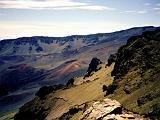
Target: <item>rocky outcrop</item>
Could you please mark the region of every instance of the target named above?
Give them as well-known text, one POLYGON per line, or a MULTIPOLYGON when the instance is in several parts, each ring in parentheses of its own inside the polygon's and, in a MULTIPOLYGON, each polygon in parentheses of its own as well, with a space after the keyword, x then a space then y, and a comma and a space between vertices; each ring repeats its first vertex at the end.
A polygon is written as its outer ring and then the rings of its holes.
POLYGON ((157 31, 149 31, 145 32, 141 35, 140 36, 132 37, 128 40, 127 44, 119 48, 117 55, 117 59, 116 61, 114 70, 112 71, 112 75, 116 77, 117 78, 119 78, 126 74, 131 68, 135 67, 140 68, 142 73, 148 69, 152 69, 160 63, 160 46, 159 48, 160 40, 160 34, 159 36, 160 30, 155 30, 157 31))
POLYGON ((98 58, 94 58, 90 61, 92 62, 90 63, 88 68, 87 73, 84 77, 85 79, 85 77, 89 77, 93 71, 94 72, 95 72, 99 70, 100 69, 102 68, 98 68, 98 65, 102 63, 98 58))
POLYGON ((66 85, 67 86, 69 87, 74 85, 74 78, 72 78, 69 80, 68 81, 66 85))
POLYGON ((111 54, 109 58, 108 59, 108 64, 106 65, 110 66, 113 62, 116 62, 117 58, 117 54, 115 53, 116 54, 111 54))
POLYGON ((122 105, 127 109, 140 114, 143 114, 152 118, 156 119, 160 119, 160 116, 158 112, 160 111, 160 105, 159 101, 160 95, 159 93, 160 89, 160 57, 160 30, 156 30, 154 31, 149 31, 145 32, 141 35, 132 37, 128 40, 127 44, 123 46, 118 50, 117 57, 114 68, 112 72, 112 76, 115 76, 114 79, 113 83, 116 87, 112 95, 113 95, 112 98, 116 99, 121 101, 122 105))
POLYGON ((129 120, 127 119, 143 120, 142 118, 138 118, 136 117, 132 114, 130 114, 123 112, 121 104, 115 100, 107 99, 103 99, 105 100, 94 102, 93 104, 90 108, 85 111, 80 119, 81 120, 129 120))

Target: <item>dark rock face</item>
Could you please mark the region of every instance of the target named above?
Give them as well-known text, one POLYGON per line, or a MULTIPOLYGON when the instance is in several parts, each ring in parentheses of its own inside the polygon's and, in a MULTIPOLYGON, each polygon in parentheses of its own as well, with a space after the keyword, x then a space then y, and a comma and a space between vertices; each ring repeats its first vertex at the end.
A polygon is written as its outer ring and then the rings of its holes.
POLYGON ((146 70, 152 68, 154 68, 159 62, 160 64, 160 49, 159 44, 160 46, 160 41, 159 30, 155 31, 144 32, 141 36, 132 37, 128 40, 127 44, 121 47, 118 51, 117 57, 117 61, 115 65, 115 69, 113 70, 112 75, 117 77, 118 78, 126 74, 127 74, 128 70, 136 66, 137 66, 143 70, 141 71, 146 70))
POLYGON ((66 86, 69 86, 67 87, 74 85, 74 78, 72 78, 67 82, 66 86))
POLYGON ((96 70, 98 65, 102 63, 98 58, 93 58, 91 61, 90 65, 89 63, 89 67, 87 71, 87 72, 91 72, 96 70))
POLYGON ((108 64, 106 65, 110 66, 113 62, 116 62, 117 58, 117 54, 115 53, 116 54, 111 54, 108 60, 108 64))
POLYGON ((87 73, 84 77, 87 77, 91 75, 91 72, 100 70, 96 68, 98 67, 97 66, 102 63, 98 58, 94 58, 90 61, 92 62, 90 63, 88 68, 87 73))

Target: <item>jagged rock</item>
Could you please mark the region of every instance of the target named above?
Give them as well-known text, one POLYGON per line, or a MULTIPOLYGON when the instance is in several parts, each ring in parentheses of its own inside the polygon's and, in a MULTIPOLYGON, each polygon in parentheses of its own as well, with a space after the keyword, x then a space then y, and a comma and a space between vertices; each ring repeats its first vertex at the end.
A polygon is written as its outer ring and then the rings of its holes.
POLYGON ((126 112, 122 111, 122 107, 120 103, 115 100, 107 99, 103 99, 105 100, 94 102, 93 104, 90 108, 85 111, 80 119, 81 120, 130 120, 128 119, 137 120, 141 120, 145 119, 141 117, 140 116, 136 117, 132 114, 130 113, 131 114, 125 113, 126 112))
POLYGON ((72 78, 69 80, 68 81, 66 85, 66 86, 70 87, 68 86, 73 86, 74 84, 74 78, 72 78))
POLYGON ((98 65, 102 63, 98 58, 94 58, 90 61, 92 62, 90 63, 88 68, 87 73, 84 77, 85 79, 85 77, 89 77, 91 74, 91 72, 96 71, 97 71, 102 68, 98 68, 98 65))
POLYGON ((120 113, 122 112, 122 108, 120 104, 120 103, 115 100, 108 99, 104 99, 104 100, 100 102, 101 101, 98 101, 94 103, 93 104, 90 108, 86 110, 80 119, 81 120, 93 120, 102 118, 108 114, 113 113, 120 113))

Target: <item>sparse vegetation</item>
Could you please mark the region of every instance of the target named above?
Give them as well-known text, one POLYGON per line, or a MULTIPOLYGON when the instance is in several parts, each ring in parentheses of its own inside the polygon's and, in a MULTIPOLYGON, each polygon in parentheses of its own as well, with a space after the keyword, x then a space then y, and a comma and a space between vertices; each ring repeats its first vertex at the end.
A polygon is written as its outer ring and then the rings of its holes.
POLYGON ((63 114, 60 118, 57 119, 59 120, 69 120, 76 114, 80 111, 82 111, 82 109, 80 108, 72 107, 74 108, 70 108, 68 112, 63 114))
MULTIPOLYGON (((81 116, 83 110, 78 108, 75 109, 74 106, 78 105, 82 105, 85 103, 91 102, 91 101, 96 99, 100 99, 104 97, 104 93, 102 92, 102 88, 103 84, 109 85, 110 84, 111 84, 113 79, 108 75, 106 78, 106 73, 110 74, 112 70, 114 65, 113 65, 109 67, 105 68, 105 64, 101 64, 101 70, 93 73, 96 73, 92 76, 88 77, 85 79, 82 78, 84 77, 75 78, 75 82, 78 81, 86 81, 90 78, 90 82, 82 82, 81 84, 77 84, 72 87, 67 88, 63 89, 63 88, 49 94, 48 95, 48 91, 47 91, 48 96, 47 94, 45 97, 45 99, 40 99, 40 97, 36 97, 35 99, 30 102, 26 104, 21 108, 19 112, 16 116, 20 116, 23 115, 25 116, 24 112, 33 111, 36 116, 39 115, 40 109, 46 109, 43 114, 45 113, 45 115, 47 114, 47 118, 56 118, 63 117, 63 119, 69 119, 80 117, 80 114, 81 116), (56 113, 56 115, 54 114, 48 114, 49 113, 47 112, 56 113), (95 80, 95 78, 100 78, 97 80, 95 80), (65 114, 62 116, 62 113, 67 113, 65 114), (32 110, 31 108, 32 105, 32 110)), ((49 87, 49 91, 50 93, 50 89, 49 87)), ((44 93, 46 92, 44 89, 45 92, 44 93)))
POLYGON ((126 45, 122 46, 118 51, 117 56, 117 60, 115 64, 114 70, 112 71, 112 75, 115 76, 114 79, 113 85, 117 85, 117 87, 112 97, 114 99, 116 99, 121 102, 124 107, 129 110, 140 114, 145 114, 145 115, 154 119, 160 119, 160 117, 158 113, 159 111, 159 101, 160 93, 159 95, 160 87, 160 55, 160 30, 155 30, 157 31, 150 31, 146 32, 139 36, 130 38, 126 45))
POLYGON ((107 86, 105 85, 103 85, 103 91, 106 91, 106 95, 113 94, 117 86, 113 84, 111 84, 107 86))
POLYGON ((63 88, 63 85, 56 85, 52 86, 47 86, 41 87, 37 93, 36 92, 36 96, 37 96, 41 99, 45 99, 46 95, 47 95, 54 91, 54 92, 59 89, 63 88))

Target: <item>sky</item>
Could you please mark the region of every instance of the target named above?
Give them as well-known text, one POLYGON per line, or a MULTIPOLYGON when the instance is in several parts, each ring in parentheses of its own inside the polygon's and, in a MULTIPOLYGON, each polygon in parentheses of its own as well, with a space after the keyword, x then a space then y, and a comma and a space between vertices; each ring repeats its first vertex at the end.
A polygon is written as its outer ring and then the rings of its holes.
POLYGON ((82 34, 80 35, 99 33, 105 33, 112 32, 129 28, 133 27, 146 26, 160 26, 160 0, 0 0, 0 39, 14 38, 28 36, 64 36, 82 34))

